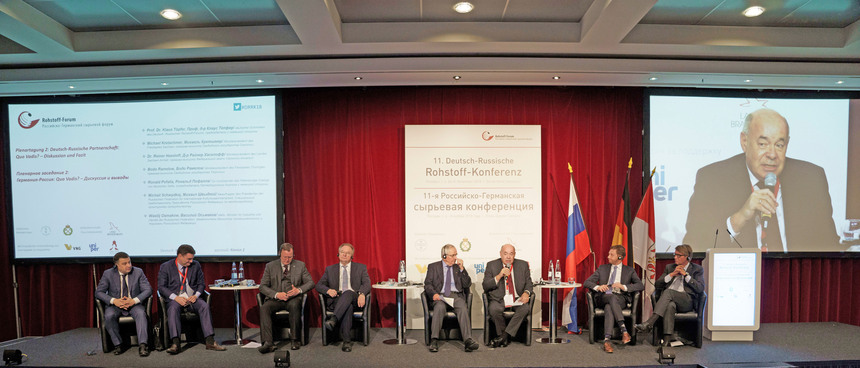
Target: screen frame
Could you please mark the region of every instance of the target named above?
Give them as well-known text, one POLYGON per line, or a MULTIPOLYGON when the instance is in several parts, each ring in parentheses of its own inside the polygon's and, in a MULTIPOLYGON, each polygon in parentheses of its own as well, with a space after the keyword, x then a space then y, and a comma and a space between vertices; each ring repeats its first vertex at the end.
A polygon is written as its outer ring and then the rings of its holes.
MULTIPOLYGON (((203 262, 266 262, 276 257, 278 246, 286 240, 284 197, 284 160, 283 95, 280 90, 273 89, 234 90, 176 92, 120 94, 103 94, 8 97, 0 98, 0 111, 3 127, 0 131, 5 148, 3 152, 3 159, 6 166, 3 174, 7 184, 4 189, 5 199, 4 203, 6 216, 5 226, 7 233, 6 241, 11 262, 18 265, 37 264, 87 264, 112 262, 112 256, 84 257, 17 258, 15 250, 14 219, 12 209, 11 167, 10 136, 9 105, 22 104, 42 104, 115 103, 161 101, 190 100, 218 98, 263 97, 270 96, 274 97, 275 131, 275 163, 276 197, 275 220, 277 228, 277 244, 272 245, 272 256, 242 256, 238 255, 224 256, 201 256, 194 259, 203 262)), ((162 262, 176 255, 154 256, 132 256, 135 262, 148 263, 162 262)))
MULTIPOLYGON (((651 179, 650 146, 650 96, 706 97, 729 98, 744 98, 803 99, 841 99, 856 100, 860 99, 860 91, 816 91, 804 90, 720 89, 682 88, 644 88, 643 93, 643 113, 642 170, 641 174, 643 193, 648 187, 651 179)), ((828 251, 818 252, 802 251, 800 252, 776 253, 763 253, 762 257, 766 259, 777 258, 802 258, 815 257, 838 258, 860 258, 860 252, 837 251, 837 252, 828 251)), ((672 252, 656 252, 656 259, 663 260, 672 259, 672 252)), ((693 258, 704 258, 707 252, 693 252, 693 258)), ((849 150, 849 166, 851 157, 849 150)), ((849 176, 849 185, 852 180, 849 176)), ((846 201, 850 200, 847 195, 846 201)))

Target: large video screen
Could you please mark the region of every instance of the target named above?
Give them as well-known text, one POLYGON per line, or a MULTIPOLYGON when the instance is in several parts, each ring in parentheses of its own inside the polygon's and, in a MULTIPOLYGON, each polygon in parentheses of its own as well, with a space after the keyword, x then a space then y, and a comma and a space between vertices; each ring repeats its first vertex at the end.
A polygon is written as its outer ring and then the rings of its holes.
POLYGON ((657 253, 668 252, 677 244, 690 244, 697 253, 716 247, 759 248, 768 253, 855 251, 860 237, 858 194, 860 183, 850 180, 857 177, 860 161, 851 147, 858 145, 860 101, 847 98, 765 97, 678 95, 652 93, 647 96, 648 137, 646 142, 649 168, 657 168, 652 180, 654 187, 657 253))
POLYGON ((111 256, 118 251, 144 257, 173 257, 180 244, 192 244, 198 257, 239 257, 274 255, 279 240, 282 206, 278 206, 280 181, 278 96, 272 95, 202 95, 189 95, 113 98, 19 99, 8 103, 8 179, 11 198, 12 249, 15 259, 57 259, 76 260, 111 256))

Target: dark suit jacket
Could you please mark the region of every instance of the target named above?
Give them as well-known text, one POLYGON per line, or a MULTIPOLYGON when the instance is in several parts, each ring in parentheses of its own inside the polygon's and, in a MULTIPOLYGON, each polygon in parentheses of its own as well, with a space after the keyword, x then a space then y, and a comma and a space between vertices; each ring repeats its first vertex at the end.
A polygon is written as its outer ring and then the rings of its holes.
MULTIPOLYGON (((621 265, 621 277, 618 279, 621 284, 627 287, 627 291, 622 293, 629 304, 632 300, 632 293, 644 290, 644 285, 641 281, 636 273, 634 268, 626 265, 621 265)), ((607 284, 611 273, 611 264, 604 264, 599 266, 597 270, 587 279, 584 281, 583 286, 589 289, 593 290, 594 287, 607 284)))
MULTIPOLYGON (((809 162, 787 158, 779 179, 783 202, 784 224, 779 225, 785 229, 787 249, 792 250, 804 249, 818 251, 845 250, 839 244, 832 216, 832 208, 826 176, 822 168, 809 162)), ((693 194, 690 199, 684 243, 692 245, 694 249, 702 250, 712 247, 716 230, 720 229, 717 247, 735 247, 739 246, 728 236, 726 229, 726 219, 743 206, 752 191, 744 154, 739 154, 728 159, 708 165, 698 171, 693 194)), ((740 233, 736 237, 741 246, 750 248, 757 247, 756 231, 753 223, 748 223, 741 229, 734 229, 740 233)))
MULTIPOLYGON (((116 266, 105 270, 100 280, 95 293, 96 297, 107 305, 111 305, 110 302, 112 298, 121 299, 121 293, 120 288, 121 282, 121 278, 116 266)), ((152 295, 152 288, 142 269, 133 266, 131 272, 127 275, 127 280, 129 287, 129 294, 131 298, 136 298, 142 302, 152 295)))
MULTIPOLYGON (((282 280, 284 277, 281 264, 279 259, 267 263, 260 284, 259 291, 269 299, 275 299, 275 295, 279 292, 286 292, 290 289, 282 290, 282 280)), ((295 287, 301 290, 302 294, 308 292, 314 287, 314 283, 310 274, 305 266, 304 262, 293 259, 290 265, 290 281, 295 287)))
MULTIPOLYGON (((371 282, 367 270, 366 265, 354 262, 351 262, 349 279, 351 288, 357 293, 366 295, 371 292, 371 282)), ((315 288, 319 294, 326 294, 329 289, 339 290, 341 283, 341 264, 337 263, 326 267, 324 274, 317 283, 315 288)), ((327 305, 334 302, 334 298, 325 298, 327 305)))
MULTIPOLYGON (((703 292, 705 287, 703 267, 694 263, 690 263, 687 272, 691 277, 690 282, 684 281, 684 289, 687 294, 690 294, 692 300, 696 300, 699 294, 703 292)), ((656 289, 665 289, 669 284, 665 282, 664 277, 672 273, 677 266, 677 264, 668 264, 661 276, 656 279, 655 286, 656 289)))
MULTIPOLYGON (((442 291, 444 290, 444 267, 442 261, 438 261, 428 265, 427 271, 424 282, 424 292, 428 295, 428 300, 432 301, 433 295, 438 294, 442 295, 442 291)), ((453 272, 455 287, 461 292, 463 292, 471 287, 471 278, 466 270, 460 271, 460 267, 455 264, 452 271, 453 272)))
MULTIPOLYGON (((484 290, 488 295, 489 299, 499 302, 503 302, 505 294, 504 280, 502 279, 496 284, 495 276, 502 270, 503 266, 501 259, 497 259, 487 263, 485 271, 485 275, 482 284, 484 290)), ((530 298, 534 298, 533 285, 530 275, 529 266, 527 262, 519 259, 514 259, 513 265, 514 287, 518 296, 521 296, 527 290, 530 298)))
MULTIPOLYGON (((175 258, 163 263, 160 267, 158 277, 158 290, 163 298, 168 298, 172 294, 179 295, 182 284, 182 278, 179 273, 175 258)), ((203 293, 206 287, 206 283, 201 264, 195 259, 187 269, 186 279, 188 283, 195 293, 203 293)))

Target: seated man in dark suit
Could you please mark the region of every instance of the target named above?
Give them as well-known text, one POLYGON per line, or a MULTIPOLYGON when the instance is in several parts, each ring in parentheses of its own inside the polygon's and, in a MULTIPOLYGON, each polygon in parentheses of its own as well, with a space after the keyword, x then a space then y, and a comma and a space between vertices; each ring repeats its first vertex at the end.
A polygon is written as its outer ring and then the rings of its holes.
POLYGON ((139 355, 144 357, 149 355, 148 345, 148 321, 145 309, 141 302, 152 295, 152 289, 142 269, 132 266, 129 255, 124 252, 119 252, 114 255, 113 259, 115 266, 105 271, 99 282, 95 293, 96 297, 107 305, 104 311, 104 317, 105 329, 108 333, 115 348, 112 352, 116 355, 121 354, 127 348, 121 345, 118 322, 119 317, 131 315, 135 322, 139 346, 139 355))
POLYGON ((636 326, 637 330, 644 332, 650 332, 658 318, 663 317, 664 335, 664 344, 669 345, 673 339, 675 312, 688 312, 692 310, 697 297, 704 291, 704 285, 703 268, 699 265, 689 262, 692 255, 691 245, 683 244, 675 248, 674 257, 675 263, 667 265, 663 275, 656 280, 655 289, 664 289, 655 305, 653 315, 645 322, 636 326))
POLYGON ((611 354, 614 350, 610 341, 613 329, 613 324, 617 324, 622 332, 622 343, 627 345, 632 339, 625 326, 622 310, 631 299, 634 292, 644 290, 644 286, 637 275, 634 268, 623 264, 622 261, 627 253, 622 245, 612 245, 608 253, 608 264, 601 265, 583 284, 584 287, 592 289, 600 293, 594 297, 595 306, 604 308, 604 350, 611 354))
POLYGON ((462 260, 457 258, 457 248, 450 244, 446 244, 441 251, 442 260, 429 264, 424 282, 425 292, 430 301, 432 312, 431 337, 429 351, 438 352, 439 345, 438 338, 447 311, 453 309, 457 317, 466 352, 477 350, 480 346, 471 337, 472 329, 470 315, 464 290, 469 289, 471 285, 471 278, 464 268, 462 260), (452 307, 445 302, 444 298, 453 298, 452 307))
POLYGON ((353 262, 354 248, 350 243, 342 243, 338 249, 338 255, 339 263, 326 267, 325 273, 316 285, 317 292, 321 294, 327 294, 326 305, 327 310, 333 311, 334 315, 324 322, 324 329, 334 330, 339 320, 341 323, 340 333, 343 342, 341 351, 350 352, 352 348, 352 318, 355 307, 364 308, 366 301, 366 296, 371 290, 371 283, 366 265, 353 262))
POLYGON ((272 327, 272 316, 276 311, 285 310, 289 311, 289 322, 292 342, 291 349, 296 350, 300 349, 299 329, 303 294, 311 290, 314 286, 313 279, 302 261, 294 260, 294 250, 291 243, 282 243, 279 248, 279 259, 267 263, 261 281, 259 291, 266 297, 260 309, 260 334, 263 345, 258 348, 261 354, 276 351, 274 343, 272 327))
POLYGON ((181 330, 180 311, 184 308, 190 309, 198 314, 207 350, 223 351, 227 349, 214 341, 214 331, 209 306, 205 301, 199 298, 206 286, 205 278, 200 263, 194 260, 195 250, 191 245, 183 244, 177 250, 177 257, 164 263, 160 267, 158 277, 158 289, 162 297, 167 296, 170 300, 167 305, 167 322, 171 343, 166 352, 173 355, 180 353, 180 338, 181 330))
POLYGON ((529 301, 533 293, 533 285, 530 274, 529 266, 526 261, 515 259, 516 249, 510 244, 506 244, 501 247, 500 258, 487 263, 483 283, 483 289, 488 295, 489 302, 488 312, 493 321, 498 336, 491 341, 491 347, 503 347, 508 345, 510 336, 516 334, 525 318, 531 312, 529 301), (514 316, 507 325, 503 314, 506 308, 513 308, 514 316), (515 300, 523 304, 514 307, 511 303, 515 300))

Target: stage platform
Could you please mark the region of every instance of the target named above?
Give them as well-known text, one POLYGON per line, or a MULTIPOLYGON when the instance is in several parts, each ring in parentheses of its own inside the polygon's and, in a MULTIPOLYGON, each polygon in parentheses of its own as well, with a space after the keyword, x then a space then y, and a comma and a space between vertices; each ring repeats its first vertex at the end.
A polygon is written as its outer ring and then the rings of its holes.
MULTIPOLYGON (((505 348, 491 349, 483 345, 482 330, 474 330, 473 337, 481 343, 480 350, 465 354, 461 341, 443 341, 439 353, 430 353, 425 346, 422 330, 409 330, 406 337, 418 340, 418 344, 401 346, 385 345, 383 341, 394 337, 394 328, 372 329, 369 347, 356 342, 351 353, 342 352, 339 343, 322 347, 319 328, 313 328, 309 344, 296 351, 290 351, 292 367, 552 367, 659 366, 655 347, 640 339, 636 346, 616 345, 614 354, 603 353, 601 344, 589 344, 586 335, 561 335, 571 340, 570 344, 550 345, 535 343, 528 347, 516 342, 505 348)), ((713 342, 706 339, 701 349, 693 347, 678 347, 675 365, 714 368, 819 366, 860 366, 860 327, 835 323, 787 323, 783 324, 762 324, 753 342, 713 342)), ((226 352, 206 351, 202 344, 185 346, 186 350, 175 356, 156 350, 147 358, 138 357, 136 346, 119 356, 102 353, 98 331, 93 328, 82 328, 44 337, 30 337, 1 343, 0 350, 17 349, 28 355, 22 366, 139 367, 261 367, 274 366, 272 354, 263 355, 252 349, 230 346, 226 352)), ((231 339, 232 329, 220 328, 216 330, 217 341, 231 339)), ((245 338, 259 339, 258 329, 246 329, 245 338)), ((534 338, 548 337, 547 332, 534 332, 534 338)), ((281 343, 281 350, 290 348, 281 343)))

